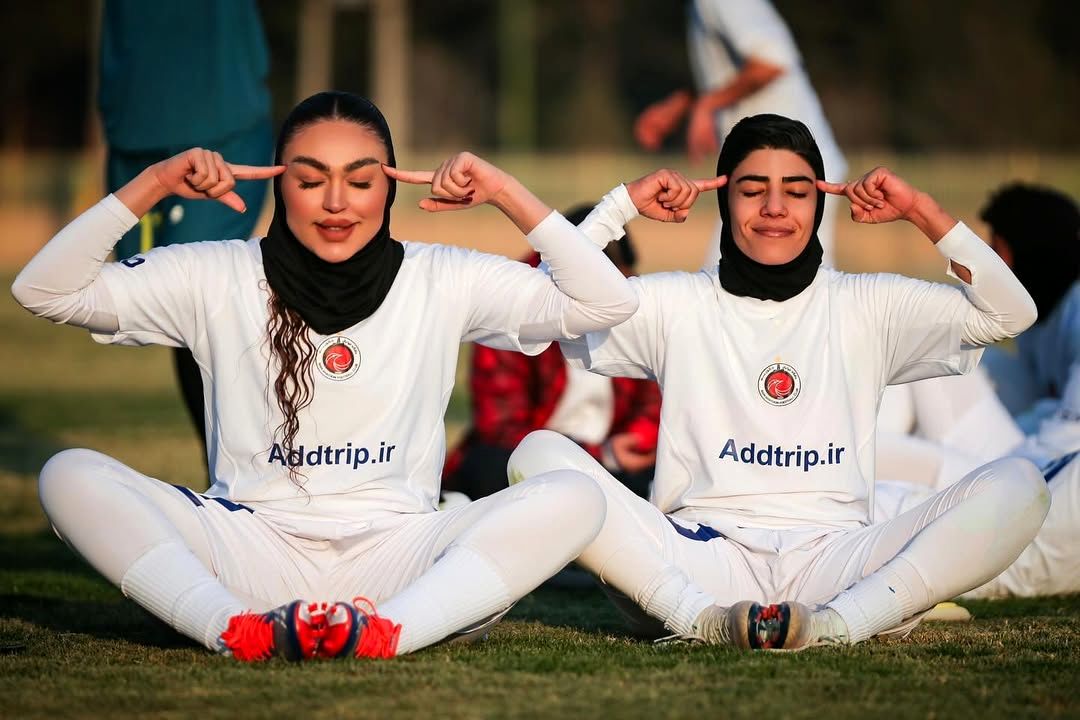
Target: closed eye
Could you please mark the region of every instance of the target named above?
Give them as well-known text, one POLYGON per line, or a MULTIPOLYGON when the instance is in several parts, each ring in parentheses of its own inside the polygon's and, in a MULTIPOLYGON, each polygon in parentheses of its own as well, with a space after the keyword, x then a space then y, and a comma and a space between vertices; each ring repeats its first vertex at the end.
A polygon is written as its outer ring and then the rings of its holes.
POLYGON ((299 183, 299 189, 309 189, 317 187, 322 184, 322 181, 305 181, 301 180, 299 183))
POLYGON ((356 181, 348 183, 353 187, 360 189, 368 189, 372 186, 370 181, 356 181))

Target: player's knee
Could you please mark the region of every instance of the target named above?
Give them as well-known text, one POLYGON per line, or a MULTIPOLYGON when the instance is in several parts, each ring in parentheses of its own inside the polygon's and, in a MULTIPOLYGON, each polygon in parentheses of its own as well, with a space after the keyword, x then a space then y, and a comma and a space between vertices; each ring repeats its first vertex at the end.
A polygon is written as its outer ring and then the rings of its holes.
POLYGON ((567 538, 583 548, 597 536, 604 521, 607 504, 604 494, 592 478, 573 469, 549 472, 538 479, 538 495, 543 497, 543 510, 536 509, 547 517, 548 527, 558 527, 567 538))
POLYGON ((1012 457, 993 462, 994 473, 1002 502, 1014 512, 1019 522, 1024 522, 1033 526, 1033 534, 1040 527, 1049 510, 1051 499, 1045 479, 1037 467, 1028 459, 1012 457))
POLYGON ((48 460, 40 472, 38 487, 40 502, 47 515, 55 524, 57 516, 62 515, 66 507, 87 511, 84 497, 92 482, 88 469, 101 462, 104 457, 101 453, 86 449, 68 449, 58 453, 48 460))
POLYGON ((583 455, 585 460, 592 460, 590 456, 575 443, 559 433, 547 430, 536 430, 527 435, 512 453, 507 468, 510 484, 554 470, 568 468, 582 469, 583 455))

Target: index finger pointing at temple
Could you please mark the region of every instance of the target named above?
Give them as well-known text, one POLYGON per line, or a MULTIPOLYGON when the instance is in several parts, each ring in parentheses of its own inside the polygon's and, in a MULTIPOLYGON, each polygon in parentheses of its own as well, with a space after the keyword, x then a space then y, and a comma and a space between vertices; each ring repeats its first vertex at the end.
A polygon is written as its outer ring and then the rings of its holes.
POLYGON ((239 165, 230 163, 226 165, 236 179, 267 179, 283 173, 286 169, 286 165, 264 166, 239 165))
POLYGON ((694 180, 693 183, 699 191, 704 192, 718 189, 726 185, 728 181, 727 175, 722 175, 713 178, 694 180))
POLYGON ((827 193, 832 194, 842 195, 846 194, 847 183, 831 183, 824 180, 817 180, 817 187, 821 190, 827 193))
POLYGON ((382 168, 385 174, 389 177, 402 182, 413 184, 431 184, 434 176, 434 171, 409 171, 389 166, 384 164, 382 168))

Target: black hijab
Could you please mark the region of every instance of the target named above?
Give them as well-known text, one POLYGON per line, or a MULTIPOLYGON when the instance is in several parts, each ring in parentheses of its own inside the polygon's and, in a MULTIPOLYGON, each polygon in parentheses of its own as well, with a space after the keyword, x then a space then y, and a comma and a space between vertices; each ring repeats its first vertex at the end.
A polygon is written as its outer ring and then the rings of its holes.
POLYGON ((822 155, 808 128, 801 122, 772 114, 762 114, 741 119, 726 138, 718 159, 716 175, 729 175, 729 184, 718 190, 718 201, 722 225, 720 243, 719 279, 723 288, 731 294, 766 300, 784 301, 798 294, 811 284, 821 263, 823 252, 817 233, 824 213, 825 194, 817 189, 817 205, 811 237, 802 252, 789 262, 777 266, 758 263, 742 252, 734 241, 730 227, 730 212, 728 202, 728 191, 734 179, 730 177, 736 166, 752 152, 762 148, 789 150, 803 158, 810 166, 818 179, 825 179, 822 155))
MULTIPOLYGON (((261 242, 264 270, 270 287, 286 305, 296 311, 313 330, 322 335, 335 334, 367 318, 377 310, 389 292, 402 262, 405 247, 390 237, 390 210, 395 197, 396 183, 390 178, 382 225, 369 243, 347 260, 335 263, 323 260, 302 245, 289 229, 281 189, 282 176, 276 176, 273 182, 275 208, 268 235, 261 242)), ((321 120, 338 119, 352 121, 371 129, 386 147, 389 166, 396 166, 390 131, 382 114, 370 100, 353 94, 333 91, 313 95, 297 105, 285 120, 279 134, 274 163, 281 164, 283 147, 299 130, 321 120)))

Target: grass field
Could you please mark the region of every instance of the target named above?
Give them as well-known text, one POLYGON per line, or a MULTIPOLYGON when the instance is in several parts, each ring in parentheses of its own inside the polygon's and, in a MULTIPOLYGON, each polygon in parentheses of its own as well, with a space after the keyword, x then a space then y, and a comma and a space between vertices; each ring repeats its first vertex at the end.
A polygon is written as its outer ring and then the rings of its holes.
MULTIPOLYGON (((523 600, 485 643, 432 647, 415 655, 384 662, 246 666, 206 653, 142 612, 78 560, 49 530, 36 500, 36 472, 54 451, 73 446, 93 447, 167 481, 202 488, 202 460, 172 382, 167 350, 97 347, 83 331, 49 326, 17 308, 6 291, 13 275, 0 274, 0 528, 0 717, 416 717, 673 717, 834 718, 1080 717, 1080 597, 968 604, 977 619, 965 625, 923 625, 906 641, 871 642, 854 648, 817 650, 795 655, 747 655, 720 648, 651 644, 631 639, 597 590, 542 589, 523 600)), ((447 417, 453 430, 463 421, 465 398, 455 394, 447 417)))

